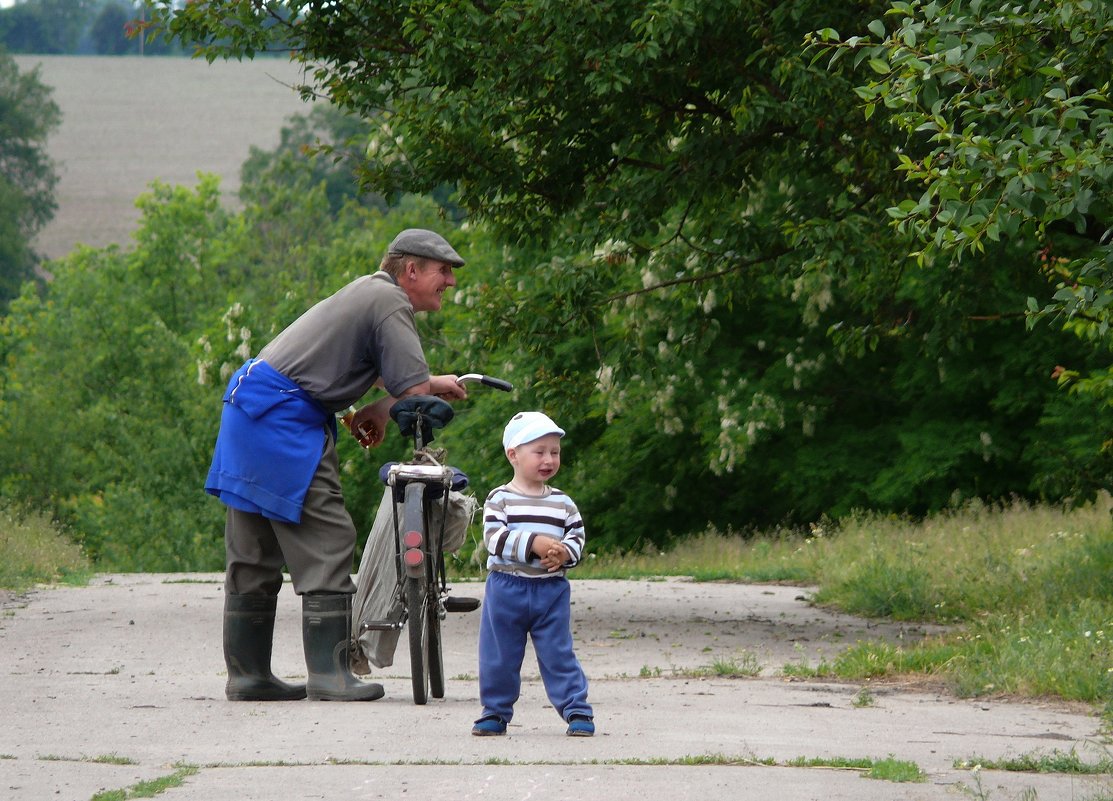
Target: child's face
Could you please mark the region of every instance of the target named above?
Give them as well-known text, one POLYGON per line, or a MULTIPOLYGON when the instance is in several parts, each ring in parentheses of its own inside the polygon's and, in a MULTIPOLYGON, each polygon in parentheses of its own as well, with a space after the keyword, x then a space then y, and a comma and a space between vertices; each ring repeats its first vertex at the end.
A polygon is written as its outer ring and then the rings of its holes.
POLYGON ((515 478, 521 481, 545 483, 557 473, 560 467, 561 439, 558 434, 550 434, 508 450, 506 455, 514 468, 515 478))

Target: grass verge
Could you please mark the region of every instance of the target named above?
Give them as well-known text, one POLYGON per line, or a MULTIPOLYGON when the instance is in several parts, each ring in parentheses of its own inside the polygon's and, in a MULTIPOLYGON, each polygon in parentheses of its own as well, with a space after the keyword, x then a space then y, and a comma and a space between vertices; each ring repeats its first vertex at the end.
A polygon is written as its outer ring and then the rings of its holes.
POLYGON ((177 765, 173 773, 151 780, 139 782, 127 788, 106 791, 95 794, 90 801, 126 801, 139 798, 153 798, 170 789, 181 786, 186 778, 197 773, 198 767, 190 765, 177 765))
POLYGON ((1093 760, 1082 759, 1075 750, 1068 752, 1054 750, 1050 752, 1041 751, 996 759, 991 759, 975 756, 955 761, 954 767, 960 769, 973 769, 996 770, 1014 772, 1086 775, 1113 775, 1113 756, 1107 751, 1093 760))
POLYGON ((79 546, 46 515, 38 512, 18 510, 0 500, 0 588, 20 592, 40 583, 84 584, 94 573, 93 567, 79 546))
POLYGON ((876 760, 865 758, 805 758, 801 757, 784 763, 789 767, 827 768, 847 770, 858 770, 867 778, 899 783, 926 781, 926 774, 919 766, 912 762, 891 758, 876 760))
POLYGON ((975 503, 919 521, 891 516, 862 514, 845 519, 839 525, 817 524, 802 532, 778 531, 758 535, 712 531, 671 551, 600 555, 574 570, 575 578, 645 578, 684 575, 697 579, 802 584, 817 587, 813 602, 863 617, 949 625, 948 634, 906 646, 861 641, 821 664, 786 664, 785 675, 855 680, 920 674, 941 680, 962 696, 994 695, 1058 698, 1095 704, 1113 726, 1113 580, 1113 500, 1106 494, 1094 502, 1069 509, 1016 503, 997 507, 975 503))

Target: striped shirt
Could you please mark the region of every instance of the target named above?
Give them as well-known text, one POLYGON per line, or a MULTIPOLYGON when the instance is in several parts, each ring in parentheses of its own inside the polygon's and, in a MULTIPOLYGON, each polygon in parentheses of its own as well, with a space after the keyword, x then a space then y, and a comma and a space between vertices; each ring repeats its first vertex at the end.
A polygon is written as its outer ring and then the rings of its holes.
POLYGON ((558 489, 547 487, 544 496, 528 496, 512 491, 507 484, 491 490, 484 504, 484 543, 488 553, 487 568, 492 571, 505 572, 524 577, 543 578, 563 576, 567 568, 574 567, 581 560, 585 539, 585 534, 581 516, 575 504, 568 495, 558 489), (569 551, 570 557, 561 569, 550 573, 542 564, 540 558, 530 552, 532 544, 537 535, 547 536, 560 540, 569 551))

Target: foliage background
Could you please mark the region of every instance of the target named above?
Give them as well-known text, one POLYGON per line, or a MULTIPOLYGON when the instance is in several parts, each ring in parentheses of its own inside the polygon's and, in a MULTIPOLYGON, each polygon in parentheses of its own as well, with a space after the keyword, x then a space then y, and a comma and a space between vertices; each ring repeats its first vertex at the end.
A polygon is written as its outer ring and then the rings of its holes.
MULTIPOLYGON (((441 229, 469 260, 449 308, 421 322, 434 370, 490 372, 515 382, 513 397, 474 393, 443 440, 480 495, 506 475, 497 435, 517 408, 544 408, 568 429, 562 487, 577 497, 596 549, 637 549, 707 530, 803 525, 865 509, 922 515, 975 498, 1075 502, 1092 497, 1112 479, 1110 398, 1093 379, 1109 369, 1102 308, 1053 309, 1029 331, 1025 310, 1050 304, 1081 268, 1060 260, 1059 242, 1085 263, 1104 257, 1103 245, 1029 217, 975 247, 922 244, 934 231, 907 224, 910 175, 940 155, 899 103, 877 102, 880 50, 860 59, 837 31, 869 31, 899 4, 599 2, 534 2, 441 8, 367 1, 345 4, 297 29, 299 53, 323 63, 315 77, 339 108, 291 126, 276 153, 255 152, 244 169, 243 212, 226 211, 214 179, 193 190, 153 185, 133 249, 80 250, 51 266, 56 279, 42 291, 28 285, 2 322, 0 408, 2 493, 47 508, 84 533, 87 548, 109 569, 220 569, 222 509, 201 493, 227 373, 313 302, 374 267, 396 230, 413 224, 441 229), (67 409, 67 428, 42 426, 43 409, 67 409), (369 43, 353 34, 367 26, 392 33, 369 43)), ((289 47, 283 28, 248 2, 168 8, 161 24, 214 57, 289 47)), ((377 466, 402 451, 396 440, 372 455, 343 442, 344 480, 357 527, 378 503, 377 466)), ((1109 187, 1099 170, 1085 180, 1092 195, 1082 232, 1109 228, 1109 187)), ((1106 51, 1096 46, 1076 71, 1092 85, 1106 51)), ((1109 102, 1087 94, 1095 116, 1109 102)), ((1108 25, 1091 6, 1087 24, 1108 25)))

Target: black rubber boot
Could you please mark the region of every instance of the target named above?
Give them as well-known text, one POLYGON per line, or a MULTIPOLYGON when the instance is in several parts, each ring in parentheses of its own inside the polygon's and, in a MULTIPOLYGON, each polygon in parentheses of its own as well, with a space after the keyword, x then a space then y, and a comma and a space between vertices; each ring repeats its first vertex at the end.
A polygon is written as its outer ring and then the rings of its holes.
POLYGON ((353 597, 349 594, 316 594, 303 596, 303 641, 308 672, 307 695, 310 700, 335 701, 373 701, 385 695, 381 684, 364 682, 350 672, 349 655, 353 597))
POLYGON ((228 675, 226 697, 233 701, 276 701, 299 700, 306 698, 306 686, 287 684, 273 675, 271 668, 273 633, 277 600, 276 596, 251 595, 226 595, 223 634, 224 652, 228 675))

